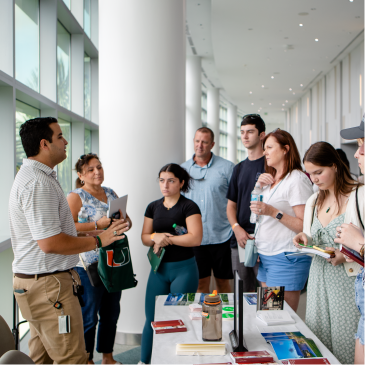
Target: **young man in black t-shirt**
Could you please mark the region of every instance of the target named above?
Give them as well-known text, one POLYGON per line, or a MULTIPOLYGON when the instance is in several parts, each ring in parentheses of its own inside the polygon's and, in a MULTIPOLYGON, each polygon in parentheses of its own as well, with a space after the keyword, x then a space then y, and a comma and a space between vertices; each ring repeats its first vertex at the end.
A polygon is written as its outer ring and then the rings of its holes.
POLYGON ((254 268, 246 267, 239 260, 237 244, 244 248, 247 240, 255 238, 253 236, 255 225, 250 223, 250 218, 251 212, 250 207, 251 193, 260 174, 265 172, 262 141, 265 136, 265 124, 261 117, 257 114, 244 115, 241 125, 241 139, 248 152, 248 158, 236 165, 234 169, 227 194, 228 203, 227 206, 227 216, 234 233, 231 239, 232 269, 237 270, 244 284, 243 292, 256 291, 256 278, 258 270, 258 262, 254 268))

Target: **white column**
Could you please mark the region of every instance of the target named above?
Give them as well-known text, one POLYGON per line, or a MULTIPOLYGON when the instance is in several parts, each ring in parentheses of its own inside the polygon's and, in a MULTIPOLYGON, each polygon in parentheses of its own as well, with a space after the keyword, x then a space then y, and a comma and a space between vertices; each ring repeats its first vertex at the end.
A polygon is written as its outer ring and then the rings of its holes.
POLYGON ((81 116, 84 116, 84 77, 79 75, 84 75, 84 36, 79 34, 71 34, 71 55, 72 53, 71 62, 71 110, 75 113, 81 116))
POLYGON ((128 234, 134 271, 139 282, 137 287, 123 292, 121 303, 121 315, 117 327, 117 340, 121 332, 132 334, 141 334, 145 320, 144 313, 145 292, 150 266, 147 257, 147 248, 141 243, 141 233, 145 210, 149 203, 161 197, 157 179, 160 168, 169 162, 182 163, 185 159, 185 71, 186 67, 185 20, 185 1, 157 0, 136 0, 130 1, 104 0, 99 2, 99 78, 100 154, 105 170, 105 185, 115 190, 119 196, 129 194, 127 211, 133 222, 132 230, 128 234))
POLYGON ((219 88, 208 88, 207 93, 207 123, 209 128, 213 130, 215 137, 215 145, 212 151, 215 155, 219 155, 219 138, 220 134, 219 121, 220 123, 219 114, 219 88))
POLYGON ((235 164, 236 164, 237 160, 237 108, 234 104, 228 103, 227 118, 228 130, 227 159, 235 164))
POLYGON ((186 60, 186 159, 190 159, 194 152, 194 145, 193 140, 195 133, 198 128, 202 127, 201 116, 201 57, 195 56, 188 56, 186 60))
POLYGON ((76 163, 82 154, 83 155, 85 152, 84 144, 85 136, 85 127, 84 123, 80 122, 74 122, 71 124, 71 128, 72 158, 72 189, 75 189, 75 184, 77 177, 77 173, 74 169, 74 167, 76 163))

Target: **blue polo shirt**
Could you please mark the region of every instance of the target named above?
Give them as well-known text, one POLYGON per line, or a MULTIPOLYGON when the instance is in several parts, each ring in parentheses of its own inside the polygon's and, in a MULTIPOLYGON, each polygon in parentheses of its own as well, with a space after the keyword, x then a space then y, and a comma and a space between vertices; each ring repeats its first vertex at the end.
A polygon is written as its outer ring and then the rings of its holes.
POLYGON ((183 195, 192 200, 199 206, 202 216, 203 230, 203 239, 201 245, 214 244, 218 244, 226 242, 232 236, 232 230, 226 214, 227 202, 227 194, 233 169, 235 165, 231 162, 213 154, 207 166, 201 167, 194 162, 194 157, 181 165, 194 179, 191 190, 183 195))

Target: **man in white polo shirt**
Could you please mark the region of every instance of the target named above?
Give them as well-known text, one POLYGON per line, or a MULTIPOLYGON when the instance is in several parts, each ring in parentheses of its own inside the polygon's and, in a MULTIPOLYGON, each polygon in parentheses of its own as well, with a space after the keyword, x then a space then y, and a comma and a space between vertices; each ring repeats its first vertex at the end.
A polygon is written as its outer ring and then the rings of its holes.
POLYGON ((65 159, 67 142, 63 137, 61 129, 56 119, 48 117, 29 120, 22 125, 19 133, 27 157, 16 176, 10 193, 9 210, 11 237, 14 259, 12 266, 14 275, 13 284, 15 296, 23 316, 29 322, 31 337, 29 344, 30 356, 35 363, 87 363, 88 358, 85 348, 81 309, 78 298, 82 290, 80 278, 74 268, 79 261, 78 253, 89 251, 97 247, 106 246, 119 239, 118 235, 128 230, 128 224, 121 220, 114 222, 107 231, 95 231, 98 236, 78 237, 72 215, 61 187, 56 178, 54 167, 65 159))

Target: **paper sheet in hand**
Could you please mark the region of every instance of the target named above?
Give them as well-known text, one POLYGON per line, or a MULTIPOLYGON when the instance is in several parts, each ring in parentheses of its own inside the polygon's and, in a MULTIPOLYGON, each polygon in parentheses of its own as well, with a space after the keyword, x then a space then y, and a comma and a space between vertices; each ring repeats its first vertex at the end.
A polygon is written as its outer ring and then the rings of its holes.
POLYGON ((126 211, 128 195, 126 195, 124 196, 109 202, 108 218, 112 218, 112 214, 116 213, 120 210, 121 210, 124 220, 126 217, 126 211))

